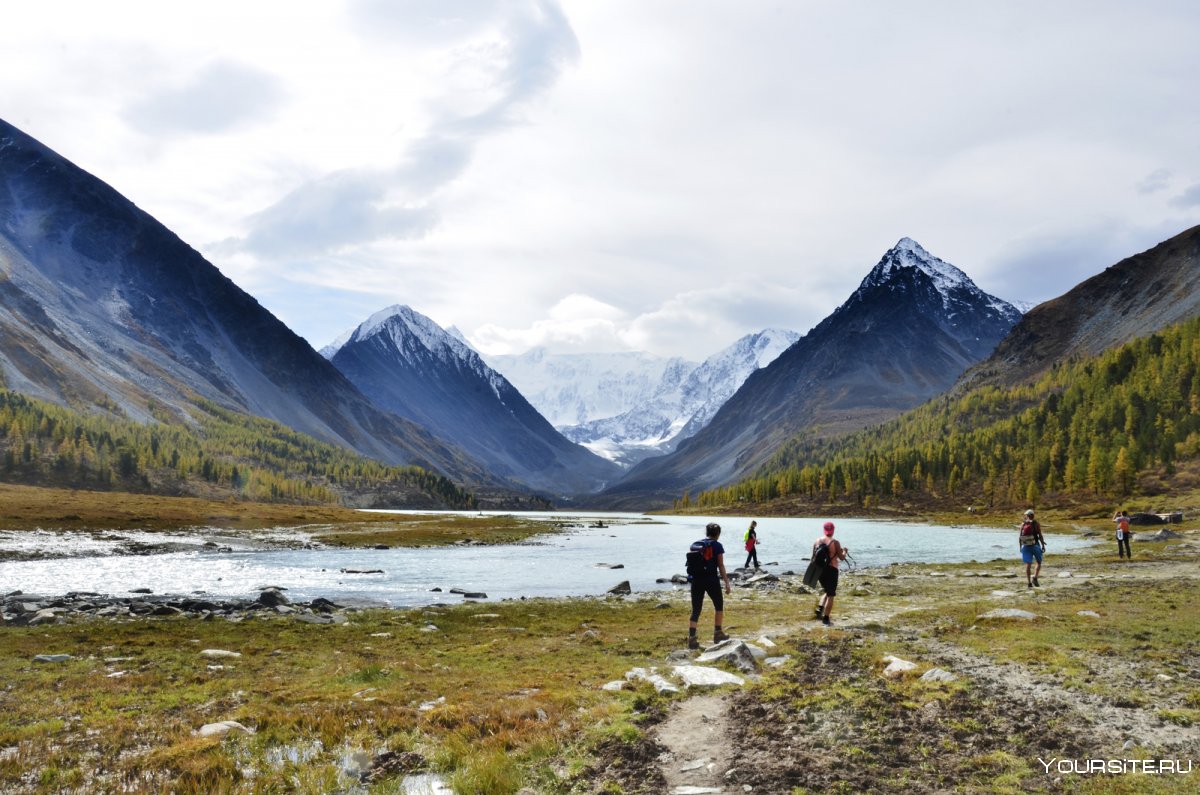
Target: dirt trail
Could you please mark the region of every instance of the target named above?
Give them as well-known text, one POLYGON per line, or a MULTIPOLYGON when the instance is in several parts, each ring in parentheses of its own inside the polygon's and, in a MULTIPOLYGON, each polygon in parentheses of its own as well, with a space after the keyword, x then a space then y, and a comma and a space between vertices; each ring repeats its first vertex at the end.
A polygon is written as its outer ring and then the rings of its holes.
POLYGON ((707 694, 690 698, 680 703, 667 720, 658 727, 654 736, 658 743, 667 750, 659 757, 660 770, 671 793, 721 792, 726 773, 731 767, 733 749, 729 741, 731 735, 727 696, 707 694))
MULTIPOLYGON (((927 652, 920 661, 940 666, 973 683, 972 697, 955 706, 947 704, 947 714, 914 717, 897 713, 883 716, 902 734, 925 722, 921 730, 935 734, 974 712, 995 712, 988 719, 996 724, 965 742, 977 760, 990 741, 989 735, 1035 737, 1046 729, 1043 722, 1049 715, 1057 729, 1058 746, 1046 745, 1046 753, 1108 753, 1119 757, 1129 739, 1138 746, 1188 755, 1200 752, 1200 730, 1164 722, 1153 703, 1144 707, 1068 688, 1049 676, 1032 676, 1027 668, 974 653, 942 640, 889 626, 897 614, 929 605, 903 599, 884 604, 871 600, 843 600, 834 632, 851 643, 892 638, 927 652)), ((791 786, 812 786, 837 780, 847 772, 830 773, 830 781, 820 780, 823 760, 809 748, 813 727, 795 723, 771 705, 752 701, 742 690, 726 695, 702 694, 677 703, 650 735, 664 751, 658 756, 659 770, 672 795, 715 793, 790 791, 791 786)), ((1133 566, 1092 567, 1090 576, 1055 578, 1053 587, 1064 590, 1100 581, 1160 580, 1200 576, 1200 572, 1190 554, 1188 560, 1165 560, 1133 566)), ((799 649, 810 646, 829 630, 801 616, 793 625, 776 627, 773 636, 793 638, 799 649)), ((876 762, 895 768, 914 763, 911 759, 889 759, 886 742, 879 747, 876 762)), ((878 671, 857 671, 865 688, 877 688, 878 671)), ((928 786, 910 782, 912 792, 941 791, 934 773, 928 786)), ((941 603, 978 602, 978 592, 966 592, 941 603)), ((1026 781, 1029 788, 1040 791, 1049 786, 1043 780, 1026 781)), ((874 791, 878 780, 868 777, 860 780, 874 791)), ((1071 561, 1061 560, 1060 571, 1072 569, 1071 561)), ((961 741, 952 734, 943 734, 943 740, 961 741)), ((995 583, 1000 588, 1014 588, 1009 584, 995 583)), ((885 783, 877 791, 892 791, 885 783)), ((995 754, 1007 750, 998 744, 995 754)))

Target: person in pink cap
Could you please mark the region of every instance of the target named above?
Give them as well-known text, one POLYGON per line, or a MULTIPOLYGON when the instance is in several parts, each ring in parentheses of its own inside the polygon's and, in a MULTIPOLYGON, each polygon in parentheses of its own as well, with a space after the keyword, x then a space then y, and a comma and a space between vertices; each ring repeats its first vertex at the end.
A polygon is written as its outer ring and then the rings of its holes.
POLYGON ((818 559, 821 546, 828 547, 828 563, 820 574, 819 583, 824 593, 817 610, 819 619, 827 626, 831 623, 830 619, 838 584, 840 562, 846 559, 849 549, 844 547, 834 538, 835 527, 832 522, 826 522, 823 527, 823 534, 813 545, 813 560, 818 559))

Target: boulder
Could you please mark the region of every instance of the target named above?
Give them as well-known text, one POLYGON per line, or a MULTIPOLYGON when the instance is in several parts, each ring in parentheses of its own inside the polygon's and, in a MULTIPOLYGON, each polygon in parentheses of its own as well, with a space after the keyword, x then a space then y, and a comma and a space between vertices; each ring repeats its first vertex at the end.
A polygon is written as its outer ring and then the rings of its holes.
POLYGON ((682 681, 686 687, 715 687, 730 684, 741 686, 745 685, 745 680, 737 675, 712 667, 693 665, 680 665, 673 669, 674 675, 682 681))
POLYGON ((48 663, 61 663, 73 659, 73 656, 69 654, 42 654, 34 656, 33 660, 35 662, 48 663))
POLYGON ((675 693, 679 692, 679 688, 657 673, 655 668, 647 670, 641 667, 632 669, 625 674, 625 678, 629 681, 638 680, 645 681, 654 686, 657 692, 662 693, 675 693))
POLYGON ((1180 534, 1166 528, 1162 528, 1157 532, 1152 534, 1138 533, 1133 536, 1133 541, 1144 542, 1158 542, 1183 538, 1180 534))
POLYGON ((291 605, 290 600, 277 588, 269 588, 263 590, 259 595, 257 601, 258 603, 267 607, 277 607, 281 605, 291 605))
POLYGON ((194 733, 201 737, 220 737, 225 735, 232 731, 240 731, 247 734, 254 734, 254 731, 235 721, 230 720, 228 721, 222 721, 203 725, 194 733))
POLYGON ((630 595, 632 592, 630 581, 627 580, 620 583, 607 591, 606 594, 617 595, 630 595))
POLYGON ((916 663, 904 660, 893 655, 887 655, 881 660, 887 664, 883 672, 884 676, 891 678, 898 678, 911 671, 917 667, 916 663))
POLYGON ((934 682, 950 682, 955 681, 959 678, 954 674, 941 668, 934 668, 923 674, 920 678, 921 681, 934 682))
POLYGON ((217 649, 205 649, 199 652, 200 656, 210 659, 232 659, 242 657, 241 653, 227 650, 217 649))
POLYGON ((698 663, 723 661, 729 663, 745 673, 755 673, 758 668, 758 662, 752 649, 743 640, 731 639, 708 648, 697 659, 698 663))
POLYGON ((1038 618, 1038 615, 1028 611, 1017 609, 995 609, 979 616, 980 619, 992 620, 995 619, 1008 619, 1031 620, 1038 618))

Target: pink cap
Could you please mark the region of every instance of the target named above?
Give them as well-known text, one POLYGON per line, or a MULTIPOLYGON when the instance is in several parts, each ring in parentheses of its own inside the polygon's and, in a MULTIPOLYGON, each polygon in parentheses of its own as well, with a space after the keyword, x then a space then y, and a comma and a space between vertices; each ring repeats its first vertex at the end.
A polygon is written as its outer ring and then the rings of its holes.
POLYGON ((835 525, 831 522, 826 522, 823 527, 825 535, 834 535, 835 525))

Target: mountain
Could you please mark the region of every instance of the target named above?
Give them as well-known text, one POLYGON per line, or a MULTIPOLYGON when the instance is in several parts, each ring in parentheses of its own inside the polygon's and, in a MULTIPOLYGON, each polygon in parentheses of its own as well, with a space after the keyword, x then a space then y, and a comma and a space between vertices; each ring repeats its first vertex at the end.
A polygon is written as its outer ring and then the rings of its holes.
POLYGON ((1031 309, 987 359, 964 376, 963 386, 991 383, 1006 385, 1027 380, 1071 356, 1093 356, 1113 346, 1134 340, 1200 314, 1200 226, 1196 226, 1146 251, 1120 261, 1061 296, 1031 309))
POLYGON ((710 421, 720 407, 741 385, 751 373, 772 361, 801 336, 797 332, 769 329, 742 338, 724 350, 710 357, 683 376, 682 367, 669 367, 653 393, 622 414, 559 429, 566 437, 587 447, 598 454, 627 466, 651 456, 663 455, 674 450, 681 441, 694 435, 710 421))
POLYGON ((903 237, 870 272, 857 289, 839 308, 766 367, 752 373, 703 430, 684 442, 672 454, 643 461, 598 499, 610 505, 645 504, 647 500, 665 502, 687 491, 706 489, 746 477, 771 456, 780 444, 799 432, 818 437, 836 436, 886 420, 948 389, 966 369, 988 355, 1021 317, 1017 308, 980 290, 962 271, 928 253, 917 242, 903 237))
POLYGON ((198 398, 226 409, 275 420, 296 430, 391 464, 416 464, 468 483, 495 483, 476 462, 413 423, 380 411, 325 359, 173 233, 110 187, 12 126, 0 120, 0 378, 7 389, 75 409, 102 411, 149 423, 157 411, 168 410, 185 419, 196 416, 198 398))
POLYGON ((508 379, 551 424, 560 429, 618 416, 650 400, 663 389, 664 382, 679 384, 698 364, 678 358, 664 358, 641 352, 554 354, 539 346, 519 355, 486 355, 485 361, 508 379))
POLYGON ((596 491, 616 478, 621 469, 560 435, 504 377, 488 366, 472 348, 428 318, 404 306, 394 306, 373 315, 346 338, 322 350, 332 363, 380 408, 413 421, 461 447, 496 475, 557 496, 596 491))

